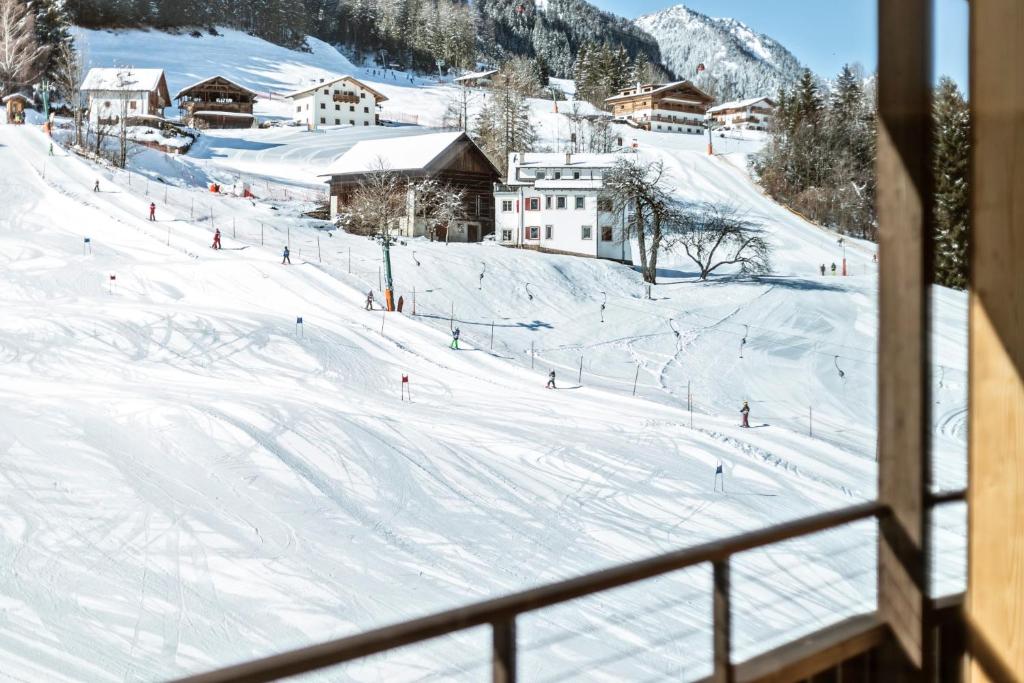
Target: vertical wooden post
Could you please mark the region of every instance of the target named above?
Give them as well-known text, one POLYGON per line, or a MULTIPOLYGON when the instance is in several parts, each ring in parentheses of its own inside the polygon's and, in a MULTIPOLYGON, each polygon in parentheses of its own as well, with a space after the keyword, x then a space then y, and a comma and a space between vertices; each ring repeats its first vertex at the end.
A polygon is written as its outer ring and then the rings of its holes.
POLYGON ((713 670, 712 679, 713 683, 731 683, 735 680, 733 667, 731 661, 731 617, 730 594, 729 559, 713 562, 713 670))
POLYGON ((885 649, 883 667, 894 680, 931 680, 934 658, 929 600, 927 563, 929 543, 927 494, 930 480, 930 389, 929 376, 930 286, 933 271, 932 226, 933 180, 930 166, 931 106, 932 0, 879 0, 879 45, 877 197, 879 228, 879 418, 878 499, 889 506, 893 513, 879 522, 878 610, 898 644, 885 649))
POLYGON ((1024 253, 1024 4, 1017 0, 990 0, 970 3, 970 68, 972 136, 970 303, 969 388, 968 584, 966 606, 971 683, 1016 679, 1024 670, 1024 416, 1024 253))
POLYGON ((496 622, 492 625, 493 633, 492 678, 492 683, 515 683, 517 677, 516 672, 516 631, 515 618, 513 617, 507 620, 496 622))

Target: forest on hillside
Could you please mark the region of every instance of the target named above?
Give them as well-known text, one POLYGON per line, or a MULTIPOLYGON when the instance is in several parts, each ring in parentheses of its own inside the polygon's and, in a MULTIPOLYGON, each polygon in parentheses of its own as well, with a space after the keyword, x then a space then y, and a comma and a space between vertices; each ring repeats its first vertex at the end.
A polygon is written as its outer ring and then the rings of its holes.
POLYGON ((301 48, 306 34, 348 49, 358 58, 364 57, 423 71, 434 71, 439 60, 447 67, 472 68, 479 60, 497 64, 514 55, 538 59, 551 76, 570 77, 581 47, 592 42, 623 50, 632 59, 639 55, 657 65, 661 59, 656 41, 624 18, 601 11, 583 0, 549 0, 541 11, 532 0, 390 0, 79 0, 66 6, 70 22, 90 28, 120 27, 197 28, 226 25, 288 47, 301 48))
MULTIPOLYGON (((781 90, 777 98, 775 123, 766 150, 752 160, 753 168, 764 188, 773 198, 819 223, 846 235, 878 241, 876 168, 877 106, 874 77, 868 79, 856 69, 846 65, 830 89, 825 90, 810 71, 805 70, 796 86, 781 90)), ((943 77, 933 92, 933 164, 935 184, 934 228, 935 232, 935 282, 955 288, 966 288, 968 237, 968 170, 970 127, 968 102, 953 80, 943 77)))

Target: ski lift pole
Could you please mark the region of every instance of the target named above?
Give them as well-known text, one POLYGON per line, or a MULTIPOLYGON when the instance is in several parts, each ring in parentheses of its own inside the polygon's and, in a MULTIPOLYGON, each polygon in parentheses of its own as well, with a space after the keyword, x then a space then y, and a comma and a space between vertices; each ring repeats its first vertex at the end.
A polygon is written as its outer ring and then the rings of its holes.
POLYGON ((714 154, 713 149, 712 126, 711 124, 712 120, 712 116, 709 114, 705 114, 705 123, 707 131, 707 153, 710 157, 714 154))
POLYGON ((390 254, 390 234, 384 234, 382 242, 383 246, 383 251, 386 289, 385 290, 385 295, 386 311, 394 311, 393 281, 390 254))
POLYGON ((491 324, 490 343, 490 350, 493 350, 494 330, 494 322, 493 319, 491 324))
POLYGON ((640 369, 640 365, 638 363, 637 366, 635 375, 633 388, 632 395, 635 396, 636 394, 638 379, 640 369))

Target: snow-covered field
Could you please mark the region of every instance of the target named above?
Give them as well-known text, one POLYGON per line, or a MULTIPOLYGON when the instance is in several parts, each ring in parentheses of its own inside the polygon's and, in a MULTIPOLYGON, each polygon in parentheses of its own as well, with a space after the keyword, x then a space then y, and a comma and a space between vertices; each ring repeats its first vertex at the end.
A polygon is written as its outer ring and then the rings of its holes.
MULTIPOLYGON (((342 128, 315 135, 287 128, 204 136, 185 158, 144 151, 133 158, 133 174, 100 170, 70 155, 49 158, 39 130, 0 126, 0 301, 0 472, 0 669, 13 680, 155 680, 262 655, 873 497, 874 492, 876 274, 869 244, 848 244, 849 278, 820 277, 816 267, 842 258, 834 237, 767 200, 746 177, 741 158, 759 142, 726 140, 728 156, 707 158, 701 137, 637 134, 638 154, 665 159, 683 197, 732 201, 765 225, 775 250, 775 275, 753 282, 725 277, 699 284, 685 261, 670 254, 649 300, 636 272, 618 264, 508 250, 491 244, 446 246, 416 239, 393 249, 397 293, 405 298, 405 316, 361 310, 367 288, 378 292, 380 249, 373 241, 333 232, 300 215, 319 171, 366 133, 342 128), (257 200, 207 193, 205 182, 252 181, 257 200), (749 399, 755 430, 737 428, 737 409, 749 399), (463 351, 448 350, 450 320, 464 331, 463 351), (726 494, 711 490, 718 463, 725 467, 726 494), (214 225, 224 233, 224 251, 208 249, 214 225), (409 375, 413 402, 399 400, 401 375, 409 375), (550 368, 558 370, 560 390, 542 388, 550 368), (156 223, 143 220, 150 200, 158 204, 156 223), (289 239, 294 266, 278 263, 289 239)), ((520 622, 524 680, 681 680, 710 670, 710 574, 701 568, 525 617, 520 622)), ((874 526, 864 523, 739 556, 735 566, 736 656, 742 658, 874 605, 874 526)), ((243 35, 198 39, 151 33, 139 64, 167 68, 171 90, 207 75, 203 63, 254 88, 287 90, 289 75, 312 65, 335 72, 353 68, 327 46, 296 54, 243 35), (176 56, 189 46, 188 73, 176 56)), ((937 488, 964 484, 965 296, 936 289, 937 488)), ((485 628, 340 668, 321 680, 479 680, 489 665, 485 628)), ((938 592, 955 590, 963 576, 962 508, 940 516, 938 592)), ((443 86, 399 87, 420 112, 443 108, 443 86)), ((88 33, 93 63, 118 58, 118 34, 88 33)))

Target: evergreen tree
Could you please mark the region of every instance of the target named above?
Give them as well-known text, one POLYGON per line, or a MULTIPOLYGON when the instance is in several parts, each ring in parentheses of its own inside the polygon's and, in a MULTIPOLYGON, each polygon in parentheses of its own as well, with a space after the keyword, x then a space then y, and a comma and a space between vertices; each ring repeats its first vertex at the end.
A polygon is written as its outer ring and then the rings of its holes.
POLYGON ((935 277, 938 284, 961 289, 967 286, 967 259, 969 218, 968 167, 970 132, 970 121, 968 104, 955 83, 949 77, 943 77, 936 89, 933 103, 935 131, 933 164, 935 176, 935 277))
POLYGON ((476 141, 496 166, 506 169, 508 162, 508 155, 512 152, 531 152, 536 142, 536 135, 528 104, 522 89, 524 82, 536 79, 534 74, 523 74, 515 68, 525 60, 512 60, 505 64, 495 78, 491 96, 487 99, 478 116, 475 134, 476 141))
POLYGON ((45 78, 51 82, 55 81, 59 67, 59 56, 64 45, 73 45, 73 39, 70 33, 70 21, 62 0, 37 0, 33 3, 35 26, 36 42, 43 52, 38 63, 35 68, 36 75, 41 78, 45 78))

